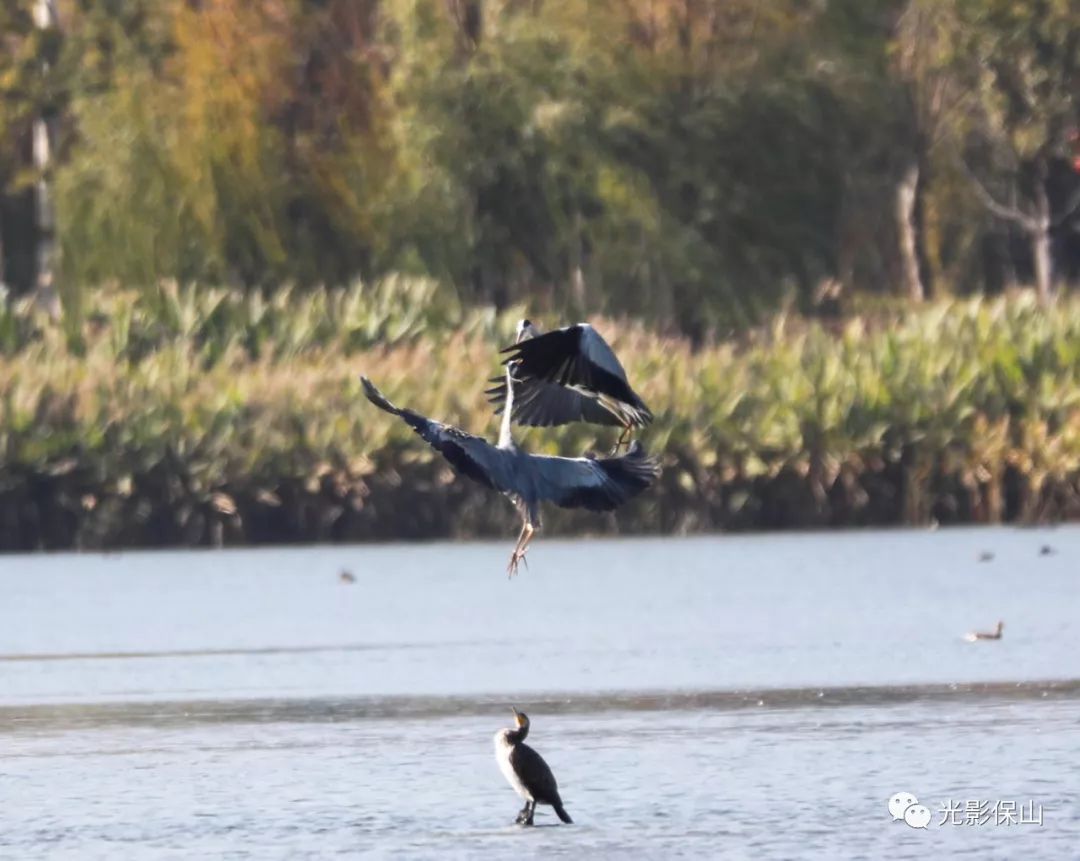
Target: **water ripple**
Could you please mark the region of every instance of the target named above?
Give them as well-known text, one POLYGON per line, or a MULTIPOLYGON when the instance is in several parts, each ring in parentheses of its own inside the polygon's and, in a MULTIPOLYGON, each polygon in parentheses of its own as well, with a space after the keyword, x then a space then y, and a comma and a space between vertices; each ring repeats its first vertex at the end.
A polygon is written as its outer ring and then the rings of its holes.
POLYGON ((868 708, 918 703, 953 702, 971 703, 1080 698, 1080 678, 1062 680, 871 686, 858 686, 741 690, 683 691, 624 691, 597 693, 497 694, 470 696, 367 696, 343 698, 267 698, 105 703, 36 704, 0 706, 0 732, 95 726, 157 726, 228 723, 324 723, 366 720, 414 720, 504 713, 511 705, 549 715, 594 714, 604 712, 714 711, 799 709, 868 708))

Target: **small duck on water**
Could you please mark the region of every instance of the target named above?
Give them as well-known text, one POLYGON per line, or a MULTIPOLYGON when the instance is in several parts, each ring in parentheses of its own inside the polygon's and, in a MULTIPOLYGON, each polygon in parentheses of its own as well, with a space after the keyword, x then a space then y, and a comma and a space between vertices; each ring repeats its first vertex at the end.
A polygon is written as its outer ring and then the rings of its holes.
POLYGON ((516 824, 533 826, 536 804, 550 805, 563 823, 572 824, 572 819, 563 807, 556 781, 548 765, 536 751, 524 743, 530 728, 529 717, 514 709, 515 728, 505 728, 498 731, 494 738, 496 759, 500 769, 511 786, 526 803, 516 819, 516 824))
POLYGON ((975 642, 981 640, 1000 640, 1002 637, 1004 625, 1003 621, 999 620, 995 629, 993 632, 977 631, 970 632, 965 635, 964 639, 970 642, 975 642))

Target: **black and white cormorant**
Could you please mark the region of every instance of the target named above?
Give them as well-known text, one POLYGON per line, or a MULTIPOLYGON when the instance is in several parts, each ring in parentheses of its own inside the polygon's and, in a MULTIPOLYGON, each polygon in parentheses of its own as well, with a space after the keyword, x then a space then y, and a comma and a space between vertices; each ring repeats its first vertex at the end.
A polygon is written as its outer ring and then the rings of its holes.
MULTIPOLYGON (((504 361, 513 371, 514 390, 511 409, 512 420, 521 426, 548 427, 579 421, 624 428, 614 449, 623 446, 633 428, 646 426, 653 418, 651 411, 629 384, 625 370, 604 338, 590 324, 582 323, 543 333, 526 318, 518 323, 516 343, 501 352, 508 354, 504 361)), ((486 391, 499 413, 506 407, 507 381, 496 377, 496 385, 486 391)))
POLYGON ((548 765, 534 749, 524 743, 530 728, 529 717, 513 708, 515 728, 503 728, 495 734, 495 746, 496 758, 503 775, 525 803, 516 820, 517 824, 533 826, 536 804, 550 805, 563 823, 571 824, 572 820, 562 804, 556 781, 548 765))

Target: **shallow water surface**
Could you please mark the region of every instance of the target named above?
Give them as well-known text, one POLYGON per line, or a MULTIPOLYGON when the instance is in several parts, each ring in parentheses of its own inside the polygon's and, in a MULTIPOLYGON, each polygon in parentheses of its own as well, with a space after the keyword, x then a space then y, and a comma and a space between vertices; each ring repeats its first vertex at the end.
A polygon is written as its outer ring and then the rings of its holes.
POLYGON ((0 566, 0 745, 0 856, 7 858, 594 857, 1073 858, 1080 841, 1080 674, 1077 670, 1080 529, 963 530, 573 542, 538 540, 530 553, 532 568, 510 582, 502 574, 510 543, 4 558, 0 566), (543 807, 532 830, 511 825, 520 805, 493 763, 492 735, 509 720, 510 703, 531 713, 534 745, 551 762, 575 825, 563 827, 543 807), (1032 804, 1043 812, 1038 824, 940 824, 950 805, 1032 804), (897 791, 913 792, 934 814, 925 831, 892 821, 885 802, 897 791), (1007 624, 1001 642, 968 644, 961 637, 971 627, 990 629, 999 617, 1007 624), (356 575, 354 585, 338 581, 342 567, 356 575))

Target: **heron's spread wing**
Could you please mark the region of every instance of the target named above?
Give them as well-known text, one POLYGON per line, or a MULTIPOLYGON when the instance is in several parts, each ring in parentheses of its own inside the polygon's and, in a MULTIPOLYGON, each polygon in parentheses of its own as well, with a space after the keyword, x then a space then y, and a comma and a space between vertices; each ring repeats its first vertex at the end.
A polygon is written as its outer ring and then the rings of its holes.
MULTIPOLYGON (((538 379, 527 379, 514 382, 513 419, 516 424, 531 427, 552 427, 579 421, 604 425, 618 426, 622 423, 615 415, 601 406, 596 399, 551 382, 538 379)), ((496 414, 501 414, 505 406, 506 396, 506 381, 504 376, 492 381, 497 384, 487 390, 490 402, 496 405, 496 414)))
POLYGON ((475 436, 456 428, 428 418, 408 409, 395 407, 366 377, 361 377, 366 397, 380 409, 399 417, 433 448, 439 452, 457 471, 482 484, 504 492, 512 491, 512 472, 508 453, 475 436))
POLYGON ((561 803, 555 778, 546 762, 534 749, 523 743, 519 743, 510 751, 510 763, 525 787, 537 802, 546 804, 561 803))
POLYGON ((576 328, 580 330, 578 352, 593 365, 626 381, 627 377, 624 369, 608 343, 591 325, 582 323, 570 328, 576 328))
POLYGON ((583 508, 595 511, 610 511, 623 504, 649 487, 659 475, 659 464, 647 456, 639 442, 635 442, 625 455, 600 459, 533 456, 529 460, 538 499, 548 500, 564 508, 583 508))
MULTIPOLYGON (((554 384, 559 387, 574 389, 590 398, 602 397, 631 407, 630 411, 621 411, 621 417, 638 426, 647 424, 652 416, 646 405, 628 384, 624 369, 605 340, 589 324, 578 324, 523 340, 503 351, 509 355, 503 362, 513 362, 515 379, 524 381, 535 380, 554 384)), ((533 395, 532 404, 553 416, 560 415, 560 403, 548 404, 550 389, 539 389, 533 395)), ((519 396, 519 390, 515 386, 515 401, 519 396)))

